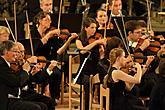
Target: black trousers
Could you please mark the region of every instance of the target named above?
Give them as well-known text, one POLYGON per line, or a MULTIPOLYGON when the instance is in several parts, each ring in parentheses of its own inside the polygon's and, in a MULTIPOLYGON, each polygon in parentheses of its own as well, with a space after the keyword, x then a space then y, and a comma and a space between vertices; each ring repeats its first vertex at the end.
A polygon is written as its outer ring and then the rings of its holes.
POLYGON ((8 110, 48 110, 47 106, 43 103, 42 102, 38 102, 26 101, 19 99, 9 99, 8 108, 8 110))
POLYGON ((55 110, 55 107, 53 103, 53 100, 49 97, 36 93, 26 91, 22 91, 21 96, 23 100, 28 101, 41 102, 45 104, 46 104, 46 105, 48 109, 49 110, 55 110))

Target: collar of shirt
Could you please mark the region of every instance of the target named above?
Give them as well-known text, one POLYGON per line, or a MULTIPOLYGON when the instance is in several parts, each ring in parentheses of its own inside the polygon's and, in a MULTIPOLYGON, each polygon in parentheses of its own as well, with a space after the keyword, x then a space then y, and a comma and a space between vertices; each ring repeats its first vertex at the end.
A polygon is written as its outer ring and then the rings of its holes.
POLYGON ((121 14, 115 15, 111 13, 111 16, 114 17, 121 17, 121 14))
POLYGON ((135 42, 129 41, 129 46, 130 46, 135 48, 137 46, 138 42, 135 42))

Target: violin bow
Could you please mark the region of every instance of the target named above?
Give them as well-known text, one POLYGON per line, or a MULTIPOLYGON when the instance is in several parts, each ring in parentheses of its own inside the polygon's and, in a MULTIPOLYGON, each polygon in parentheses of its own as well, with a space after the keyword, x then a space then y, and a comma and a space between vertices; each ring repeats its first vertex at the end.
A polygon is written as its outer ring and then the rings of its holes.
POLYGON ((30 26, 28 14, 27 10, 26 9, 26 14, 27 26, 27 32, 28 30, 27 34, 28 32, 28 37, 30 41, 31 53, 33 57, 34 55, 34 50, 31 36, 30 31, 30 26))
POLYGON ((81 0, 82 5, 85 6, 86 6, 86 0, 81 0))
MULTIPOLYGON (((102 37, 106 38, 106 30, 107 26, 105 22, 104 36, 102 37)), ((108 6, 108 0, 106 0, 106 14, 107 16, 108 6)))
POLYGON ((5 17, 5 20, 10 32, 15 43, 16 42, 17 42, 16 38, 15 38, 10 26, 8 21, 5 17))
POLYGON ((148 16, 147 27, 147 31, 152 31, 151 20, 151 12, 150 11, 152 2, 149 3, 149 0, 146 0, 147 4, 148 16))
POLYGON ((14 2, 14 19, 15 23, 14 21, 15 25, 15 38, 17 42, 17 22, 16 9, 16 2, 14 2))
POLYGON ((108 26, 111 22, 112 16, 112 12, 114 8, 114 0, 112 0, 112 7, 111 12, 109 16, 108 22, 108 26))
MULTIPOLYGON (((119 12, 121 16, 122 23, 124 31, 124 35, 125 39, 124 41, 126 41, 126 44, 128 48, 129 46, 128 37, 127 37, 125 25, 124 20, 124 18, 122 13, 119 9, 119 12)), ((129 47, 128 50, 130 51, 129 47)))
POLYGON ((60 6, 58 19, 58 24, 57 29, 60 29, 61 15, 62 11, 62 4, 63 0, 60 0, 60 6))
MULTIPOLYGON (((123 36, 118 24, 116 19, 114 19, 114 21, 116 25, 120 35, 122 39, 124 45, 129 56, 131 56, 130 51, 129 50, 127 46, 123 36)), ((131 57, 131 61, 134 62, 132 58, 133 57, 131 57)))

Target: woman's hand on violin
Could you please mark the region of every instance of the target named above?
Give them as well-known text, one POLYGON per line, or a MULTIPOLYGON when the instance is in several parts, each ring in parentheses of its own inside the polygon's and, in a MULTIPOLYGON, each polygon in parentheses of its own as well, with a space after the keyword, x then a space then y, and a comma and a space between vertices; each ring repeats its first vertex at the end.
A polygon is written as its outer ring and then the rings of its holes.
POLYGON ((98 44, 106 45, 106 43, 107 39, 101 39, 94 41, 98 44))
POLYGON ((47 37, 47 39, 51 38, 55 36, 59 36, 60 34, 60 30, 59 29, 56 29, 49 31, 46 35, 45 37, 47 37))
POLYGON ((141 69, 141 65, 139 63, 135 62, 134 67, 138 69, 141 69))

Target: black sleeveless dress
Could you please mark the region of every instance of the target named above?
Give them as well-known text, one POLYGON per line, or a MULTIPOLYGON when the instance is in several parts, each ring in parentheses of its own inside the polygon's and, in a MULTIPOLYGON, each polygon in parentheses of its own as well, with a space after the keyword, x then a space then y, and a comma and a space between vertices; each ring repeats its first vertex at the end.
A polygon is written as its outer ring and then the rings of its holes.
POLYGON ((143 106, 142 102, 137 98, 136 97, 126 93, 125 90, 125 86, 126 88, 125 82, 120 80, 119 82, 114 82, 112 78, 112 73, 114 70, 118 70, 114 67, 113 66, 108 74, 109 74, 109 77, 107 85, 110 89, 110 109, 113 110, 145 110, 145 108, 143 106))

